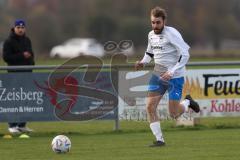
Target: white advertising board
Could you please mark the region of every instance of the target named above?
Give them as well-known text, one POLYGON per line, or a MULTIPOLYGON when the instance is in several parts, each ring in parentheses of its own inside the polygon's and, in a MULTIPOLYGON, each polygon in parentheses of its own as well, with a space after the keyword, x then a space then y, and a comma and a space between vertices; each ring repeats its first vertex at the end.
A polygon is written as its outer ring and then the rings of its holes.
MULTIPOLYGON (((193 69, 191 70, 187 70, 185 78, 185 82, 183 90, 183 98, 188 92, 200 105, 201 110, 199 114, 192 113, 191 109, 188 114, 194 117, 211 117, 234 116, 240 116, 240 69, 193 69)), ((148 81, 152 73, 148 71, 128 72, 130 71, 119 71, 119 115, 120 119, 133 120, 147 120, 147 115, 145 107, 146 103, 146 98, 148 81)), ((168 94, 166 93, 158 106, 158 112, 161 119, 169 119, 168 106, 168 94)))

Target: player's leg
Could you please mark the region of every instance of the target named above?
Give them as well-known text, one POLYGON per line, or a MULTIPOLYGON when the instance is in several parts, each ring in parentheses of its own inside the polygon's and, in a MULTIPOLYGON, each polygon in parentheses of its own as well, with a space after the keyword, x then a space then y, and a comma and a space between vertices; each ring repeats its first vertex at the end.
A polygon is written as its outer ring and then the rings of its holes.
POLYGON ((167 87, 166 83, 161 80, 158 76, 154 75, 150 79, 148 91, 149 89, 147 100, 147 104, 146 106, 150 124, 150 128, 153 134, 156 138, 156 142, 155 140, 154 144, 150 145, 152 147, 165 145, 163 136, 161 128, 160 123, 157 112, 157 107, 162 97, 167 89, 167 87))
POLYGON ((169 100, 169 110, 170 116, 174 119, 176 119, 180 116, 185 112, 185 108, 184 105, 180 104, 180 101, 178 100, 169 100))
POLYGON ((170 80, 169 83, 168 94, 169 92, 169 112, 171 117, 175 119, 179 117, 183 112, 184 114, 185 109, 184 105, 180 104, 180 102, 182 95, 182 90, 184 82, 184 78, 182 77, 180 78, 175 78, 170 80))
POLYGON ((187 111, 189 107, 193 109, 195 112, 199 112, 200 111, 198 103, 194 101, 190 95, 187 95, 184 100, 180 101, 182 97, 182 90, 184 83, 184 78, 182 77, 179 78, 171 79, 169 83, 170 83, 170 86, 168 90, 169 94, 169 108, 170 116, 175 119, 182 115, 185 111, 187 111))
POLYGON ((148 94, 146 107, 148 115, 149 121, 151 123, 153 123, 159 121, 158 115, 157 112, 157 107, 162 97, 163 96, 156 92, 149 92, 148 94))
POLYGON ((156 141, 149 147, 161 146, 165 145, 165 144, 161 127, 157 112, 157 107, 162 97, 163 96, 158 93, 154 92, 150 92, 148 93, 147 102, 147 111, 149 119, 150 124, 150 128, 153 134, 156 137, 156 141))

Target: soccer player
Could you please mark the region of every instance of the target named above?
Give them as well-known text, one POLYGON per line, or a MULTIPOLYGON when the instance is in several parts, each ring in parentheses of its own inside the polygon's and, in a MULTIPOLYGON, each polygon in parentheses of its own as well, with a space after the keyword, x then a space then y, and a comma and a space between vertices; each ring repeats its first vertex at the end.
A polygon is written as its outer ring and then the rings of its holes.
POLYGON ((153 134, 155 135, 156 139, 150 147, 164 146, 165 144, 160 124, 157 113, 157 107, 161 99, 167 90, 169 94, 169 108, 170 116, 176 119, 183 113, 188 110, 189 107, 198 113, 200 111, 198 103, 194 101, 190 95, 186 95, 184 100, 180 102, 182 95, 182 90, 184 83, 184 78, 185 66, 188 61, 189 57, 189 46, 183 39, 180 33, 174 28, 166 25, 166 19, 167 15, 164 9, 156 7, 151 10, 151 19, 152 31, 149 32, 148 37, 148 44, 147 49, 143 58, 141 61, 137 61, 135 65, 135 69, 138 70, 144 67, 144 65, 150 62, 153 57, 155 63, 154 70, 149 82, 147 101, 146 107, 150 123, 150 127, 153 134))

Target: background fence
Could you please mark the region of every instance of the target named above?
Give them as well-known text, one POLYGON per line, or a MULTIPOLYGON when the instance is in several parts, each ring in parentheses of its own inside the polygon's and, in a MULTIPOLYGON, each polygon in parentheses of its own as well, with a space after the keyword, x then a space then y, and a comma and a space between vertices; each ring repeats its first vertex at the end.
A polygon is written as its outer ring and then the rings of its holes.
MULTIPOLYGON (((138 85, 147 85, 148 79, 150 75, 148 71, 154 66, 148 65, 145 72, 132 72, 134 67, 132 64, 123 64, 121 65, 106 65, 102 66, 96 65, 88 65, 88 68, 94 70, 92 75, 88 76, 91 83, 84 81, 85 71, 76 71, 77 67, 81 69, 87 66, 74 65, 56 66, 1 66, 0 83, 0 89, 1 93, 0 98, 1 103, 0 108, 0 119, 2 122, 19 121, 47 121, 66 120, 73 121, 97 119, 111 119, 115 120, 115 129, 119 129, 119 119, 136 120, 146 120, 145 102, 146 96, 146 90, 137 93, 129 89, 138 85), (31 69, 39 71, 45 70, 45 73, 38 72, 30 73, 3 73, 7 70, 28 70, 31 69), (101 71, 96 80, 96 70, 102 67, 106 71, 101 71), (84 90, 80 86, 85 86, 93 90, 84 90), (143 74, 138 79, 134 78, 138 73, 143 74)), ((240 111, 240 103, 238 99, 240 83, 239 68, 240 62, 234 61, 229 62, 192 62, 187 64, 187 66, 195 67, 216 66, 214 70, 213 69, 189 70, 187 73, 185 87, 183 92, 190 91, 200 103, 202 107, 200 116, 224 116, 239 115, 240 111), (209 81, 209 86, 216 82, 220 84, 219 79, 224 80, 222 76, 229 75, 222 83, 230 83, 235 90, 232 94, 218 95, 212 93, 213 88, 206 86, 206 79, 200 79, 206 74, 210 75, 219 74, 218 79, 209 81), (234 66, 239 69, 226 69, 218 70, 219 66, 225 67, 234 66), (206 89, 210 91, 212 95, 202 95, 206 89), (213 111, 220 112, 213 114, 209 113, 213 111)), ((159 106, 159 114, 161 118, 168 118, 167 103, 168 99, 166 96, 161 102, 159 106)), ((229 86, 226 86, 229 91, 229 86)))

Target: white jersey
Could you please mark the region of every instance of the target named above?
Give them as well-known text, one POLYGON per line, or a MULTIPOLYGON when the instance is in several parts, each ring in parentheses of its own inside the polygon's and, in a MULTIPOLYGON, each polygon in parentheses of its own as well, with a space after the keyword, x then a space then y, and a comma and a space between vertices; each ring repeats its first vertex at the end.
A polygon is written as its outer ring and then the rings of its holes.
POLYGON ((185 72, 185 66, 188 61, 189 57, 189 53, 188 51, 190 47, 189 46, 183 39, 181 35, 175 28, 167 26, 164 26, 164 28, 161 34, 155 34, 154 31, 149 32, 148 37, 148 44, 146 52, 144 57, 142 61, 140 62, 145 63, 149 63, 151 59, 152 58, 148 58, 153 56, 155 64, 161 65, 173 74, 173 78, 183 77, 185 72))

